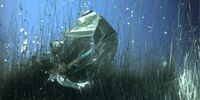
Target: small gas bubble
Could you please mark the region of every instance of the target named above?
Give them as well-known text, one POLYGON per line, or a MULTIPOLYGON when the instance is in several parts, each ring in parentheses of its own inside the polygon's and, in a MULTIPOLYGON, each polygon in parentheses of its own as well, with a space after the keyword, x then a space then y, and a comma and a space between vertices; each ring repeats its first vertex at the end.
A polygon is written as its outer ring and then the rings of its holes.
POLYGON ((87 8, 88 7, 86 2, 85 4, 84 2, 84 6, 87 8))
POLYGON ((143 16, 140 18, 144 19, 146 17, 143 16))
POLYGON ((20 28, 20 32, 24 32, 24 28, 20 28))
POLYGON ((94 61, 96 61, 95 57, 93 60, 94 61))
POLYGON ((126 9, 127 10, 129 10, 128 6, 126 9))
POLYGON ((64 29, 64 26, 61 26, 61 29, 64 29))
POLYGON ((166 19, 166 17, 163 17, 163 19, 166 19))
POLYGON ((131 15, 133 12, 133 10, 131 10, 131 15))
POLYGON ((2 8, 5 6, 2 4, 0 6, 2 8))
POLYGON ((32 41, 33 44, 37 43, 35 42, 37 41, 32 41))
POLYGON ((39 38, 36 36, 34 36, 34 38, 39 38))
POLYGON ((167 35, 168 34, 165 30, 164 34, 167 35))
POLYGON ((163 61, 162 64, 163 67, 166 67, 167 65, 167 61, 163 61))
POLYGON ((21 12, 17 15, 21 16, 23 14, 21 12))
POLYGON ((27 35, 28 33, 29 32, 24 32, 24 35, 27 35))
POLYGON ((7 62, 7 59, 4 59, 4 62, 7 62))
POLYGON ((133 15, 130 16, 133 17, 133 15))
POLYGON ((44 21, 42 18, 41 22, 43 23, 44 21))

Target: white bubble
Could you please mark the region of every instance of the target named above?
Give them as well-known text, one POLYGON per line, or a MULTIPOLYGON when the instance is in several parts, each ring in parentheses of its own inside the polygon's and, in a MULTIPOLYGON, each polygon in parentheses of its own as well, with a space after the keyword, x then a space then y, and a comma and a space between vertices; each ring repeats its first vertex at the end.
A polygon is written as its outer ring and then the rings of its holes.
POLYGON ((44 21, 42 18, 41 22, 43 23, 44 21))
POLYGON ((7 62, 7 59, 4 59, 4 62, 7 62))
POLYGON ((0 6, 2 8, 5 6, 2 4, 0 6))
POLYGON ((133 10, 131 10, 131 13, 133 13, 133 10))
POLYGON ((64 26, 61 26, 61 29, 64 29, 64 26))
POLYGON ((95 57, 93 60, 94 61, 96 61, 95 57))
POLYGON ((165 35, 168 34, 166 31, 164 33, 165 35))
POLYGON ((166 17, 163 17, 163 19, 166 19, 166 17))
POLYGON ((116 4, 114 7, 115 8, 117 8, 116 4))
POLYGON ((20 32, 24 32, 24 28, 22 28, 21 27, 20 32))
POLYGON ((32 41, 33 44, 37 43, 35 42, 37 41, 32 41))
POLYGON ((135 43, 135 41, 133 40, 130 42, 135 43))
POLYGON ((154 27, 149 25, 148 28, 151 29, 154 27))
POLYGON ((143 19, 146 17, 142 16, 142 20, 143 19))
POLYGON ((127 10, 129 10, 128 6, 126 9, 127 10))
POLYGON ((21 16, 23 14, 21 12, 17 15, 21 16))
POLYGON ((129 25, 130 25, 130 22, 126 23, 129 25))
POLYGON ((133 15, 130 16, 133 17, 133 15))
POLYGON ((163 67, 166 67, 167 65, 167 61, 163 61, 162 64, 163 67))
POLYGON ((84 6, 87 8, 88 7, 86 2, 85 4, 84 2, 84 6))
POLYGON ((24 32, 24 35, 27 35, 28 33, 29 32, 24 32))
POLYGON ((47 50, 47 54, 50 54, 52 52, 48 51, 47 50))

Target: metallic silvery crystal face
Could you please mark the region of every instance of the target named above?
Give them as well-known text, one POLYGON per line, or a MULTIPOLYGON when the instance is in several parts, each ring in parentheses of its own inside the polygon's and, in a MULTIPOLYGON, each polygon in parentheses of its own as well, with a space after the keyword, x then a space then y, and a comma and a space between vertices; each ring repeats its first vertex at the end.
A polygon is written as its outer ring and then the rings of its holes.
POLYGON ((76 24, 70 31, 66 32, 65 33, 65 37, 63 41, 64 42, 56 41, 52 41, 50 44, 53 57, 53 61, 54 67, 51 71, 50 78, 53 81, 57 81, 60 85, 77 89, 85 88, 85 86, 91 85, 92 77, 96 68, 104 57, 107 59, 107 58, 114 57, 118 43, 117 42, 117 34, 114 30, 103 17, 96 13, 91 11, 89 11, 86 13, 78 19, 76 24))

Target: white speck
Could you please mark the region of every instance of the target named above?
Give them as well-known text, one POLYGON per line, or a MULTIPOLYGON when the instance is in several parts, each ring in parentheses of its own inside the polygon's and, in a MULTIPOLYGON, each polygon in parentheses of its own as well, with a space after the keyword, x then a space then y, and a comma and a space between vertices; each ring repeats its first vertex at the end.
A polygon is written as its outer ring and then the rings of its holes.
POLYGON ((133 10, 131 10, 131 13, 133 13, 133 10))
POLYGON ((114 6, 114 8, 117 8, 117 6, 114 6))
POLYGON ((47 51, 47 54, 50 54, 50 51, 47 51))
POLYGON ((167 66, 167 62, 165 61, 163 61, 162 64, 163 67, 166 67, 167 66))
POLYGON ((86 87, 84 86, 88 84, 88 85, 91 83, 87 81, 86 82, 78 83, 76 84, 81 88, 86 87))
POLYGON ((36 43, 39 44, 41 43, 37 41, 36 43))
POLYGON ((64 41, 60 41, 61 44, 64 44, 64 41))
POLYGON ((94 61, 96 61, 95 57, 93 60, 94 61))
POLYGON ((168 34, 166 31, 164 33, 165 35, 168 34))
POLYGON ((27 35, 28 33, 29 32, 24 32, 24 35, 27 35))
POLYGON ((4 62, 7 62, 7 59, 4 59, 4 62))
POLYGON ((21 16, 23 14, 21 12, 17 15, 21 16))
POLYGON ((127 24, 130 25, 129 21, 127 24))
POLYGON ((166 19, 164 16, 163 19, 166 19))
POLYGON ((39 38, 36 36, 34 36, 34 38, 39 38))
POLYGON ((37 43, 35 42, 37 41, 32 41, 33 44, 37 43))
POLYGON ((126 9, 127 10, 129 10, 128 6, 126 9))
POLYGON ((24 32, 24 28, 22 28, 21 27, 20 32, 24 32))
POLYGON ((4 45, 7 50, 9 48, 9 44, 5 43, 7 44, 4 45))
POLYGON ((2 8, 5 6, 2 4, 0 6, 2 8))
POLYGON ((142 16, 142 20, 143 19, 146 17, 142 16))
POLYGON ((130 42, 135 43, 135 41, 133 40, 130 42))
POLYGON ((182 6, 184 6, 184 3, 181 3, 182 6))
POLYGON ((181 27, 183 26, 179 24, 178 26, 181 27))
POLYGON ((86 2, 85 4, 84 2, 84 6, 87 8, 88 7, 86 2))
POLYGON ((153 27, 149 25, 148 28, 150 29, 154 28, 153 27))
POLYGON ((130 16, 133 17, 133 15, 130 16))
POLYGON ((64 29, 64 26, 61 26, 61 29, 64 29))
POLYGON ((44 21, 42 18, 41 22, 43 23, 44 21))
POLYGON ((188 38, 191 40, 191 37, 188 38))
POLYGON ((34 49, 34 51, 37 51, 37 49, 34 49))

